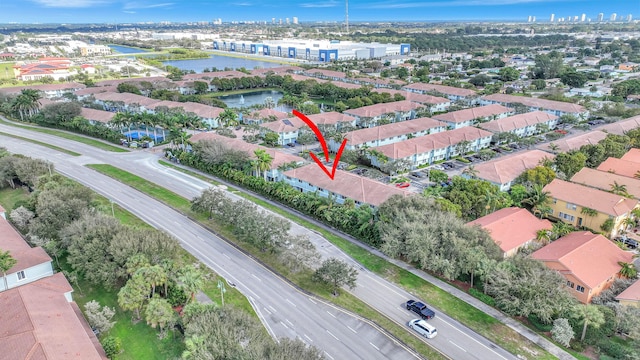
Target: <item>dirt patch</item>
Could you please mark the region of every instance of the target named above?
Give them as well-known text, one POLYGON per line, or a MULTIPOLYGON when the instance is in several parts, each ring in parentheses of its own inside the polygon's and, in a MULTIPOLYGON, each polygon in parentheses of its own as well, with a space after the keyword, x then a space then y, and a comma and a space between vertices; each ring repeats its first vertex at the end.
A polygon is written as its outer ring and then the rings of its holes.
POLYGON ((587 346, 583 352, 581 354, 589 358, 590 359, 595 360, 599 359, 599 355, 597 354, 596 349, 592 346, 587 346))
POLYGON ((471 286, 469 284, 459 280, 450 280, 452 281, 448 281, 448 283, 454 286, 463 291, 468 292, 471 286))

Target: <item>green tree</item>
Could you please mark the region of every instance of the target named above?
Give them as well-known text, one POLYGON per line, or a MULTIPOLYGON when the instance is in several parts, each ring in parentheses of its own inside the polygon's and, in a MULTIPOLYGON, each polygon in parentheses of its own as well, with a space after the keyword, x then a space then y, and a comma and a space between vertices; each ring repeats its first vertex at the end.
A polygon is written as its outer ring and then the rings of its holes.
POLYGON ((167 274, 161 266, 157 265, 153 265, 151 266, 143 267, 137 270, 133 277, 138 276, 146 282, 152 289, 152 296, 155 295, 156 286, 161 286, 166 284, 168 280, 167 274))
POLYGON ((499 70, 498 75, 499 75, 501 80, 506 82, 507 81, 513 81, 519 78, 520 74, 520 72, 514 68, 512 67, 503 67, 503 68, 499 70))
POLYGON ((0 272, 1 270, 3 274, 4 288, 5 290, 8 289, 8 283, 6 277, 6 272, 12 268, 17 262, 11 255, 9 251, 4 251, 0 250, 0 272))
POLYGON ((517 184, 521 184, 530 189, 535 185, 539 185, 543 187, 548 184, 556 178, 556 173, 551 168, 544 166, 537 166, 537 167, 530 169, 525 170, 515 181, 517 184))
POLYGON ((587 78, 585 74, 581 72, 577 72, 574 68, 568 67, 560 74, 560 78, 563 83, 568 86, 574 88, 579 88, 583 87, 587 80, 587 78))
POLYGON ((570 153, 563 153, 557 154, 554 160, 554 164, 557 171, 561 173, 564 178, 568 180, 586 165, 586 155, 578 151, 570 153))
POLYGON ((256 158, 255 163, 255 167, 257 171, 258 175, 262 174, 265 181, 267 181, 267 172, 271 169, 271 165, 273 161, 273 157, 264 150, 262 149, 258 149, 253 152, 256 158))
POLYGON ((637 269, 633 263, 627 263, 621 261, 617 264, 621 266, 619 273, 622 277, 624 277, 628 279, 636 279, 638 275, 638 273, 637 269))
POLYGON ((148 325, 154 328, 158 327, 163 333, 168 325, 172 325, 176 319, 176 314, 167 300, 156 296, 149 300, 145 310, 145 319, 148 325))
POLYGON ((267 132, 264 136, 264 141, 267 146, 276 147, 278 144, 279 136, 277 133, 273 132, 267 132))
POLYGON ((569 347, 570 341, 574 338, 575 334, 568 320, 564 318, 559 318, 553 321, 553 327, 551 332, 553 339, 558 342, 565 347, 569 347))
POLYGON ((178 279, 179 284, 189 295, 189 302, 193 301, 197 292, 203 288, 205 280, 204 275, 199 269, 191 265, 183 268, 180 272, 178 279))
POLYGON ((543 80, 545 79, 536 79, 532 81, 532 85, 537 89, 535 90, 542 90, 546 88, 546 82, 543 80))
POLYGON ((535 57, 535 66, 532 72, 535 79, 549 79, 558 77, 564 66, 563 61, 562 54, 553 50, 550 54, 540 54, 535 57))
POLYGON ((134 311, 135 316, 134 321, 141 320, 140 311, 149 295, 149 290, 143 279, 139 277, 133 277, 122 287, 118 293, 118 303, 121 308, 126 311, 134 311))
POLYGON ((351 289, 355 288, 358 274, 358 271, 343 261, 335 258, 331 258, 324 261, 320 267, 313 273, 313 280, 317 282, 321 282, 329 285, 334 296, 339 296, 339 289, 343 286, 347 286, 351 289))
POLYGON ((584 341, 588 325, 594 328, 598 328, 605 323, 605 318, 598 305, 593 305, 587 304, 585 305, 581 304, 575 306, 572 311, 572 317, 580 320, 583 324, 583 329, 580 341, 584 341))
POLYGON ((230 108, 225 108, 223 112, 218 116, 218 120, 219 120, 221 126, 226 127, 230 127, 238 125, 238 116, 236 112, 230 108))

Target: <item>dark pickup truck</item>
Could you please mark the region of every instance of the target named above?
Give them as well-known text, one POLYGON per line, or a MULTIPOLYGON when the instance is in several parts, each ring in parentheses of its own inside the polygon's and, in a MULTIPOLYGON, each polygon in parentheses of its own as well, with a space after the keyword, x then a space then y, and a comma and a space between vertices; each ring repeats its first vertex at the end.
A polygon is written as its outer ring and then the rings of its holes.
POLYGON ((406 309, 414 312, 419 315, 422 319, 426 320, 431 319, 435 317, 435 312, 427 307, 424 303, 413 300, 408 300, 406 303, 406 309))

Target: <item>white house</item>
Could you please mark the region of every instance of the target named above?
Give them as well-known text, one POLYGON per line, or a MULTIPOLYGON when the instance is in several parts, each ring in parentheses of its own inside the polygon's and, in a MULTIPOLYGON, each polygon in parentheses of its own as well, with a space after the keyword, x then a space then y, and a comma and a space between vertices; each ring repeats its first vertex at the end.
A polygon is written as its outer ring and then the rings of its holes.
POLYGON ((479 127, 497 134, 502 133, 511 133, 521 137, 531 136, 539 132, 540 126, 545 125, 548 130, 553 130, 557 126, 558 116, 542 111, 534 111, 532 112, 511 116, 497 120, 480 124, 479 127))

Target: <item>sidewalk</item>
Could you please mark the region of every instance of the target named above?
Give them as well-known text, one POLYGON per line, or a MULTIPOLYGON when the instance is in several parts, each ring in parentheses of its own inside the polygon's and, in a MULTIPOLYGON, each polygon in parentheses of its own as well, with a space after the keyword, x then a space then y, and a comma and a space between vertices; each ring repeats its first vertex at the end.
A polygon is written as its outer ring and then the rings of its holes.
POLYGON ((367 250, 372 253, 401 268, 408 271, 461 300, 493 317, 510 328, 536 344, 561 360, 571 360, 576 359, 572 355, 553 343, 502 312, 484 303, 465 292, 421 270, 415 268, 404 262, 394 259, 388 257, 377 249, 367 246, 349 235, 342 233, 319 222, 295 210, 277 203, 254 192, 246 189, 240 188, 224 180, 190 167, 177 164, 174 165, 199 174, 223 184, 231 189, 235 189, 249 194, 273 205, 284 209, 332 233, 345 239, 358 246, 367 250))

